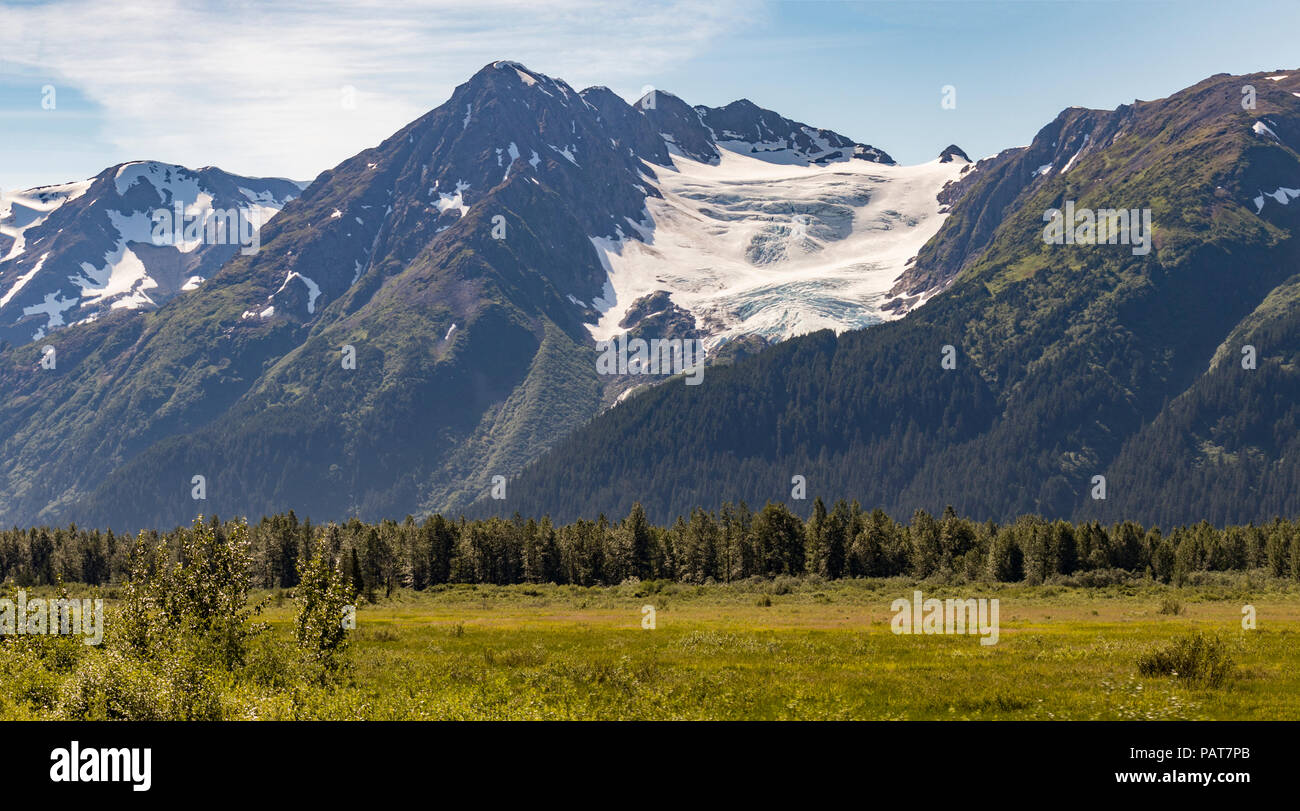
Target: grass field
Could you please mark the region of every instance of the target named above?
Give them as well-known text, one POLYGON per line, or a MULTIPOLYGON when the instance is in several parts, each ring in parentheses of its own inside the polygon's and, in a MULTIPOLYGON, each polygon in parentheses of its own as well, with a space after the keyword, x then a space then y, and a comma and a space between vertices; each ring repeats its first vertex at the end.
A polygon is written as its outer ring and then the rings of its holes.
MULTIPOLYGON (((251 719, 1300 719, 1300 584, 1256 574, 1200 575, 1197 584, 1178 589, 1143 581, 1097 588, 981 584, 947 587, 902 579, 823 581, 792 579, 698 586, 656 582, 607 587, 452 585, 424 592, 400 591, 358 609, 343 683, 329 689, 307 684, 291 661, 295 603, 283 592, 257 594, 268 629, 251 645, 246 667, 213 683, 222 718, 251 719), (985 647, 975 635, 896 635, 889 629, 894 599, 910 598, 915 587, 928 597, 997 598, 1000 604, 1000 640, 985 647), (1233 660, 1233 676, 1217 688, 1198 686, 1180 677, 1139 675, 1138 658, 1199 630, 1223 639, 1233 660), (1242 608, 1254 605, 1258 628, 1242 629, 1242 608), (655 608, 655 629, 642 628, 642 607, 655 608)), ((61 718, 60 692, 93 654, 74 641, 57 653, 0 663, 0 718, 61 718)))
MULTIPOLYGON (((1152 584, 1094 589, 1016 586, 946 589, 922 585, 927 597, 998 597, 1002 628, 997 645, 980 646, 978 636, 896 635, 890 631, 891 601, 911 595, 914 583, 902 580, 816 583, 793 581, 702 586, 643 584, 609 588, 452 586, 435 593, 403 592, 359 612, 353 647, 354 681, 313 706, 312 713, 331 718, 437 719, 1300 719, 1300 590, 1279 580, 1262 588, 1239 575, 1214 583, 1177 590, 1152 584), (1135 664, 1139 656, 1197 629, 1219 634, 1230 644, 1237 676, 1221 688, 1197 688, 1172 677, 1140 677, 1135 664), (1242 630, 1242 606, 1256 607, 1258 629, 1242 630), (655 606, 656 629, 642 629, 643 605, 655 606)), ((277 627, 289 619, 273 608, 268 615, 277 627)))

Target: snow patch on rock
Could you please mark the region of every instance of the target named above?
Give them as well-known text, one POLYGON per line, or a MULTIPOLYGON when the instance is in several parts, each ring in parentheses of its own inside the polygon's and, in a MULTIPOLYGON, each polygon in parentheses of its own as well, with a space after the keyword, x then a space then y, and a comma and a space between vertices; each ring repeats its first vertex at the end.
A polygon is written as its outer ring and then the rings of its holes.
POLYGON ((632 302, 654 291, 667 290, 674 304, 692 313, 709 349, 750 332, 776 341, 827 327, 841 332, 896 318, 898 313, 882 309, 890 287, 946 218, 936 198, 943 185, 961 175, 962 161, 934 162, 907 167, 857 161, 805 166, 780 164, 723 150, 719 163, 712 165, 675 155, 673 171, 661 172, 657 187, 663 198, 647 198, 645 223, 628 223, 641 234, 641 241, 625 236, 620 227, 614 235, 590 238, 607 275, 605 290, 592 304, 602 315, 589 329, 595 340, 606 340, 624 331, 619 326, 632 302))

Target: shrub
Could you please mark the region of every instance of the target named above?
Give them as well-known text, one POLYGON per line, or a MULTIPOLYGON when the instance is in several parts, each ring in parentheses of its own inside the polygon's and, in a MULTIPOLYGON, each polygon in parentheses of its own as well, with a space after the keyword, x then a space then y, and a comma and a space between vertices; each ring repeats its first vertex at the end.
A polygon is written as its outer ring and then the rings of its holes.
POLYGON ((1171 597, 1164 597, 1157 612, 1164 615, 1177 615, 1182 613, 1183 607, 1182 603, 1175 598, 1171 597))
POLYGON ((105 655, 87 657, 76 671, 62 686, 58 702, 59 715, 74 720, 123 720, 134 721, 163 720, 169 705, 167 685, 163 679, 138 662, 115 651, 107 651, 105 655))
POLYGON ((356 597, 351 584, 345 577, 338 562, 329 560, 329 552, 322 545, 299 563, 299 585, 294 588, 294 597, 301 608, 295 622, 295 635, 299 646, 310 664, 316 668, 321 681, 326 682, 338 676, 346 666, 347 632, 345 617, 354 615, 355 608, 351 604, 356 597))
POLYGON ((202 721, 213 721, 222 720, 224 716, 219 678, 220 672, 211 667, 206 656, 197 656, 185 649, 180 649, 164 660, 164 676, 166 680, 166 704, 165 718, 169 720, 202 721))
POLYGON ((139 721, 164 720, 221 720, 223 716, 219 686, 212 670, 197 661, 184 650, 167 651, 162 662, 147 662, 113 649, 84 658, 78 668, 61 686, 57 703, 58 715, 71 720, 116 720, 139 721))
POLYGON ((38 660, 29 662, 13 678, 9 679, 7 687, 12 697, 36 710, 46 710, 56 706, 59 682, 57 675, 47 670, 38 660))
POLYGON ((130 576, 127 584, 121 620, 127 647, 145 659, 161 651, 185 647, 210 666, 231 669, 242 663, 248 640, 263 628, 251 624, 251 617, 261 609, 248 607, 250 552, 247 527, 242 521, 226 526, 205 524, 201 515, 188 530, 181 531, 178 551, 174 557, 163 542, 153 541, 142 531, 130 556, 130 576))
POLYGON ((1208 687, 1221 687, 1235 674, 1235 665, 1227 644, 1220 637, 1198 633, 1191 636, 1179 638, 1172 643, 1143 655, 1138 660, 1138 670, 1144 676, 1171 676, 1198 685, 1208 687))
POLYGON ((301 675, 295 667, 296 661, 292 654, 292 650, 266 635, 260 635, 249 647, 245 663, 239 672, 241 676, 256 684, 276 690, 284 690, 296 682, 301 675))
POLYGON ((58 691, 57 710, 62 717, 84 720, 218 720, 224 717, 221 688, 230 686, 239 674, 274 682, 280 664, 266 660, 258 662, 255 673, 245 672, 248 651, 253 642, 264 642, 261 654, 270 643, 260 639, 265 628, 250 621, 258 609, 248 606, 251 556, 246 523, 205 523, 200 516, 189 529, 180 530, 175 548, 170 548, 154 534, 141 532, 129 559, 129 578, 124 587, 122 604, 110 610, 103 647, 93 651, 77 652, 54 650, 50 659, 72 671, 58 691))
POLYGON ((1061 579, 1059 585, 1075 586, 1089 588, 1104 588, 1109 586, 1124 585, 1133 582, 1136 578, 1135 574, 1119 568, 1109 568, 1107 569, 1097 569, 1078 572, 1071 576, 1061 579))
POLYGON ((794 586, 798 584, 798 580, 792 577, 786 576, 776 576, 768 586, 767 591, 769 594, 778 596, 785 595, 792 593, 794 586))

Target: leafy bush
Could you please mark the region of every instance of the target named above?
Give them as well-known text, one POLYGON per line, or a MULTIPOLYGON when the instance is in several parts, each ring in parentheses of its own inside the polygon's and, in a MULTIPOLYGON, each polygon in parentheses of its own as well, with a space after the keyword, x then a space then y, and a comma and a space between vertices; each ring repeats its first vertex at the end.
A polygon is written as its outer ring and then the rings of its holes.
POLYGON ((36 710, 48 710, 56 705, 59 686, 58 676, 42 666, 39 661, 30 661, 28 666, 24 667, 9 680, 12 697, 36 710))
POLYGON ((300 581, 291 594, 301 607, 295 623, 296 647, 274 638, 252 619, 261 607, 249 605, 252 563, 245 523, 205 524, 201 517, 170 546, 153 533, 141 533, 129 558, 129 579, 122 590, 121 604, 111 607, 102 646, 87 649, 80 638, 25 638, 3 642, 9 655, 0 659, 0 674, 12 698, 39 712, 48 710, 63 718, 81 720, 218 720, 239 713, 237 695, 249 684, 284 693, 296 689, 305 678, 327 684, 344 669, 346 645, 344 614, 354 595, 339 566, 318 539, 314 555, 299 562, 300 581))
POLYGON ((122 621, 128 647, 143 658, 159 651, 186 648, 208 665, 228 670, 242 663, 249 637, 264 629, 251 623, 252 616, 261 610, 248 605, 251 559, 247 527, 242 521, 227 525, 205 524, 200 515, 188 532, 182 532, 178 549, 174 557, 164 543, 152 541, 142 532, 131 555, 130 576, 126 589, 122 621))
POLYGON ((775 577, 771 582, 767 589, 768 594, 779 596, 789 594, 793 591, 793 587, 799 583, 798 579, 785 575, 775 577))
POLYGON ((1055 585, 1090 588, 1102 588, 1130 583, 1134 581, 1135 577, 1134 573, 1118 568, 1105 568, 1081 571, 1068 576, 1060 576, 1053 578, 1051 582, 1055 585))
POLYGON ((117 651, 109 650, 104 655, 87 657, 73 675, 63 684, 58 701, 59 715, 72 720, 126 720, 133 721, 166 720, 169 705, 167 685, 164 679, 139 662, 117 651))
POLYGON ((1138 671, 1144 676, 1171 676, 1200 686, 1219 687, 1226 683, 1235 673, 1235 665, 1227 643, 1221 637, 1200 633, 1191 636, 1179 638, 1170 644, 1141 656, 1138 660, 1138 671))
POLYGON ((328 681, 340 675, 346 661, 344 655, 347 649, 347 629, 344 616, 353 615, 355 594, 352 584, 344 577, 340 562, 330 560, 328 550, 319 544, 310 557, 303 559, 299 565, 300 583, 294 588, 294 597, 301 607, 295 623, 295 635, 299 646, 321 682, 328 681))
POLYGON ((244 665, 240 672, 241 676, 256 684, 276 690, 284 690, 296 683, 301 676, 292 649, 266 636, 260 636, 250 645, 244 665))
POLYGON ((1171 597, 1164 597, 1157 612, 1163 615, 1177 615, 1183 612, 1183 606, 1181 602, 1175 598, 1171 597))

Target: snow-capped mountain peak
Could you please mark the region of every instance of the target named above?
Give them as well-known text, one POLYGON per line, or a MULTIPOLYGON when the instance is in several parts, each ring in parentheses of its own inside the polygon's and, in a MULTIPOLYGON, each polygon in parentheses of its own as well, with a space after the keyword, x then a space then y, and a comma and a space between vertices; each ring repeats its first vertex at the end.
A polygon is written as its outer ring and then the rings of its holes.
POLYGON ((136 161, 113 166, 88 180, 5 193, 0 201, 0 340, 16 344, 39 339, 70 324, 95 320, 111 310, 153 308, 182 291, 194 290, 232 255, 255 240, 262 225, 301 192, 301 184, 282 179, 240 177, 210 166, 197 170, 155 161, 136 161))
POLYGON ((709 129, 718 145, 737 153, 748 154, 769 162, 799 165, 821 164, 856 159, 892 165, 895 161, 883 151, 869 145, 857 143, 833 131, 812 127, 786 118, 772 111, 761 108, 747 99, 741 99, 720 108, 696 107, 702 122, 709 129))

